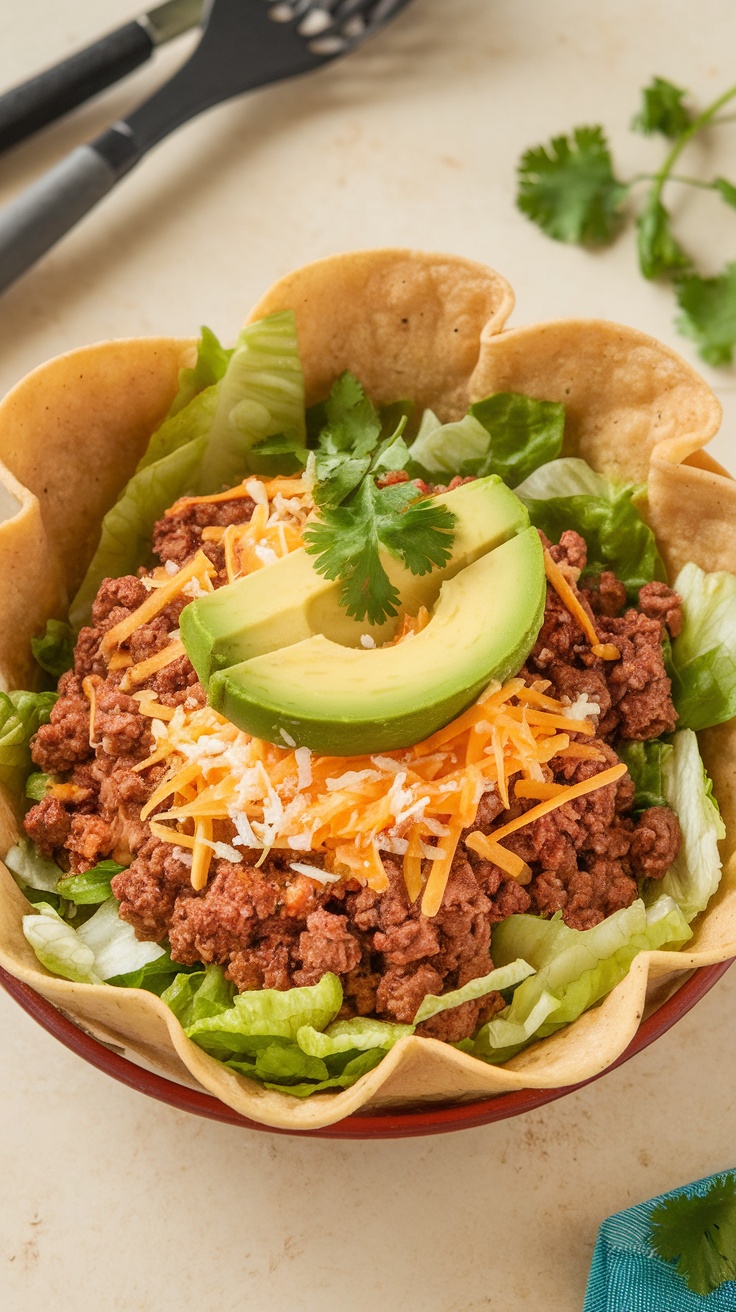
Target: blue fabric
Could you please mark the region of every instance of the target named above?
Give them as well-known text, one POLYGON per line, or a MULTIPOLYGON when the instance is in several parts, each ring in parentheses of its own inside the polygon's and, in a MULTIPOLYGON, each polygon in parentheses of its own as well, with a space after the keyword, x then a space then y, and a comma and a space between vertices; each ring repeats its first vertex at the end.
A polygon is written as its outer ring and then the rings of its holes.
MULTIPOLYGON (((703 1194, 716 1177, 708 1177, 611 1216, 600 1226, 587 1287, 583 1312, 736 1312, 736 1282, 729 1281, 705 1297, 692 1293, 673 1266, 653 1254, 648 1237, 651 1211, 660 1203, 684 1193, 703 1194)), ((736 1179, 736 1171, 732 1172, 725 1173, 736 1179)))

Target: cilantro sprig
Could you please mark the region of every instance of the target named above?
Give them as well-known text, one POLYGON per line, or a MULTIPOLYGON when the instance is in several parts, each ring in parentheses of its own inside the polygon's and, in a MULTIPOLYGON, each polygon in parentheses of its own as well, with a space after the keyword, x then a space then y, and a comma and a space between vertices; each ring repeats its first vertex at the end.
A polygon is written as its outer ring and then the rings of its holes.
POLYGON ((732 1176, 725 1175, 716 1178, 704 1194, 681 1194, 667 1200, 652 1211, 650 1219, 650 1239, 654 1252, 665 1261, 674 1262, 678 1273, 693 1293, 706 1296, 727 1281, 736 1280, 736 1184, 732 1176))
POLYGON ((645 135, 660 134, 672 143, 658 171, 623 180, 617 177, 606 133, 601 125, 574 128, 571 133, 554 137, 549 145, 529 149, 522 155, 518 170, 517 206, 549 236, 560 241, 597 247, 612 242, 624 225, 632 189, 644 182, 649 184, 636 216, 639 267, 645 278, 667 281, 674 286, 681 313, 675 322, 680 332, 695 341, 702 358, 715 366, 731 363, 736 342, 736 264, 731 263, 715 278, 701 274, 672 231, 672 216, 664 201, 665 190, 672 182, 711 191, 728 205, 736 209, 736 185, 719 175, 709 180, 682 176, 674 171, 681 156, 696 136, 719 121, 718 114, 736 95, 736 86, 729 88, 698 114, 690 107, 687 91, 658 76, 642 91, 642 104, 630 126, 645 135))
POLYGON ((309 449, 285 435, 259 443, 254 449, 258 459, 290 461, 292 469, 306 466, 313 479, 313 496, 320 516, 304 533, 305 546, 322 576, 341 582, 340 604, 352 618, 378 624, 399 613, 400 594, 388 576, 381 558, 382 550, 401 562, 412 573, 420 576, 446 564, 452 550, 455 517, 447 507, 424 497, 417 481, 403 481, 381 487, 376 483, 380 476, 406 470, 411 456, 403 437, 408 406, 401 403, 378 412, 353 374, 346 372, 335 382, 327 400, 308 414, 309 449))

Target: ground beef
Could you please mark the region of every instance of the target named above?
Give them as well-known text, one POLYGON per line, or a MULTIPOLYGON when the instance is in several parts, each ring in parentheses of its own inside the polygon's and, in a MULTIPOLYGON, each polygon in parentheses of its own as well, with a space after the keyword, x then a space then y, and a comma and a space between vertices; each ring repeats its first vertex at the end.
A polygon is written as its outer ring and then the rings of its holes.
POLYGON ((638 607, 648 618, 660 620, 667 629, 672 638, 678 637, 682 630, 682 600, 679 594, 675 592, 662 582, 655 581, 646 584, 639 590, 638 607))
POLYGON ((59 685, 59 697, 51 712, 49 723, 40 727, 31 741, 31 753, 34 764, 44 773, 61 773, 71 769, 75 764, 92 756, 89 740, 89 704, 82 688, 81 680, 71 671, 62 676, 59 685))
POLYGON ((202 545, 202 530, 209 526, 225 526, 249 522, 255 509, 255 503, 248 497, 238 497, 228 501, 187 504, 167 514, 155 523, 153 533, 153 550, 162 562, 173 561, 179 566, 185 563, 202 545))
POLYGON ((143 843, 131 865, 112 879, 112 891, 120 903, 119 912, 121 918, 132 925, 140 939, 158 941, 166 937, 176 901, 180 894, 191 890, 190 867, 181 860, 174 846, 151 837, 143 843))
POLYGON ((443 976, 429 963, 422 964, 390 968, 382 974, 376 993, 376 1011, 379 1016, 402 1023, 412 1023, 419 1005, 428 993, 437 994, 442 992, 443 976))
POLYGON ((581 582, 581 590, 591 609, 594 614, 611 617, 618 615, 625 605, 627 600, 627 591, 625 585, 617 579, 611 571, 602 571, 600 575, 590 575, 581 582))
POLYGON ((52 856, 54 849, 64 846, 70 832, 71 819, 64 805, 55 797, 47 796, 29 810, 24 821, 26 832, 45 856, 52 856))
POLYGON ((657 806, 648 809, 643 812, 634 832, 629 853, 632 866, 638 877, 662 878, 677 856, 682 839, 682 835, 677 815, 668 807, 657 806))
POLYGON ((568 566, 577 571, 581 571, 585 568, 587 561, 587 545, 583 537, 574 530, 566 530, 562 534, 558 545, 551 545, 545 537, 544 544, 548 549, 552 557, 557 563, 568 566))
POLYGON ((348 916, 333 914, 321 908, 307 917, 306 930, 299 937, 298 954, 302 968, 294 973, 295 982, 300 985, 314 984, 327 972, 343 975, 353 970, 359 965, 362 955, 360 942, 348 931, 348 916))
POLYGON ((141 716, 139 702, 122 692, 116 687, 106 684, 97 692, 94 725, 95 737, 100 740, 103 751, 111 756, 134 753, 142 757, 148 754, 152 742, 149 717, 141 716))
POLYGON ((607 736, 615 731, 622 739, 649 740, 675 729, 678 717, 671 696, 671 683, 666 673, 661 642, 661 622, 657 619, 651 619, 632 608, 619 618, 598 618, 598 628, 602 642, 615 644, 620 653, 620 660, 605 663, 608 688, 611 695, 612 707, 600 727, 607 736))

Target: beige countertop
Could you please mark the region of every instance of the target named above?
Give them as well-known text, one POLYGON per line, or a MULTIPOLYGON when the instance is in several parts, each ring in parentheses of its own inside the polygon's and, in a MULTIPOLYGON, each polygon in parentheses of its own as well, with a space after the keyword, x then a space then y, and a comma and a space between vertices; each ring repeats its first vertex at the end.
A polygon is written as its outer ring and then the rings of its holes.
MULTIPOLYGON (((736 995, 733 971, 683 1021, 642 1055, 588 1088, 523 1117, 474 1131, 402 1142, 350 1143, 276 1137, 205 1122, 147 1100, 82 1063, 1 994, 0 1304, 9 1311, 212 1312, 223 1304, 256 1312, 319 1312, 326 1307, 413 1312, 573 1312, 580 1307, 597 1226, 608 1213, 717 1169, 734 1165, 736 1064, 728 1019, 736 995)), ((153 333, 192 334, 203 320, 230 339, 249 306, 275 277, 312 258, 357 246, 404 245, 462 253, 496 266, 517 289, 516 324, 569 314, 611 317, 650 331, 695 360, 694 351, 674 332, 672 295, 637 275, 631 233, 608 252, 594 255, 550 243, 513 206, 515 164, 521 150, 577 123, 601 121, 610 131, 620 172, 627 176, 660 159, 660 147, 627 132, 640 89, 655 73, 692 87, 703 104, 732 81, 736 10, 724 0, 599 0, 417 0, 381 41, 312 78, 215 109, 162 145, 54 252, 0 301, 0 393, 45 357, 99 338, 153 333)), ((25 0, 0 11, 0 86, 11 84, 135 12, 128 0, 25 0)), ((183 57, 188 37, 119 87, 1 162, 0 201, 129 107, 183 57)), ((678 229, 711 273, 736 253, 736 216, 706 194, 683 199, 678 229)), ((736 393, 733 370, 703 370, 724 403, 724 428, 710 449, 736 469, 736 393)), ((689 167, 736 176, 736 127, 731 125, 696 150, 689 167)))

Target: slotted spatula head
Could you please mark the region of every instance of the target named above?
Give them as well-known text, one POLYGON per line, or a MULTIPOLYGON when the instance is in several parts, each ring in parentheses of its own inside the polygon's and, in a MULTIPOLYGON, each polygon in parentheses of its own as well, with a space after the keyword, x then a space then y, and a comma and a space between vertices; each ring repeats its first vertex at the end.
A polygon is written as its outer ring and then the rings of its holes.
POLYGON ((76 149, 0 212, 0 292, 70 230, 155 144, 187 120, 214 105, 246 91, 310 71, 349 52, 407 6, 410 0, 210 0, 202 37, 190 59, 157 93, 91 143, 76 149))
MULTIPOLYGON (((209 107, 248 90, 313 70, 355 48, 402 10, 411 0, 212 0, 205 14, 203 35, 192 56, 171 80, 120 124, 111 129, 127 139, 120 143, 119 165, 130 159, 130 168, 149 148, 186 120, 209 107)), ((101 153, 108 155, 110 132, 94 144, 104 147, 101 153)))

